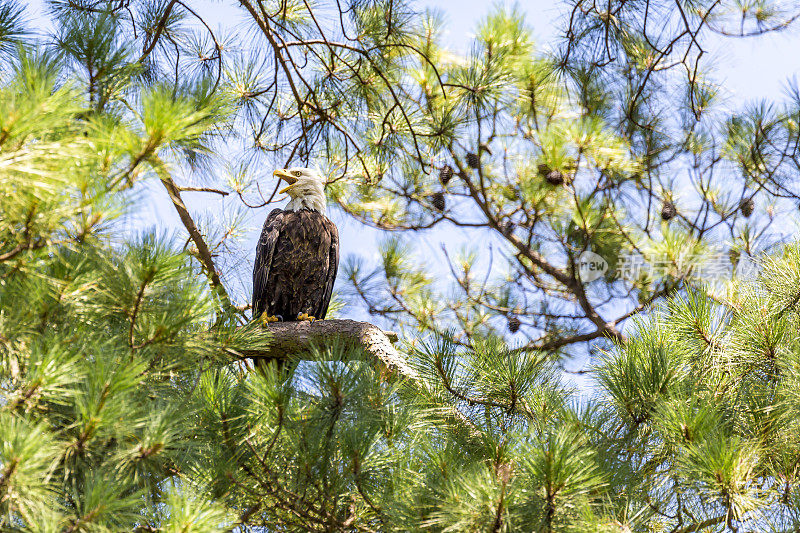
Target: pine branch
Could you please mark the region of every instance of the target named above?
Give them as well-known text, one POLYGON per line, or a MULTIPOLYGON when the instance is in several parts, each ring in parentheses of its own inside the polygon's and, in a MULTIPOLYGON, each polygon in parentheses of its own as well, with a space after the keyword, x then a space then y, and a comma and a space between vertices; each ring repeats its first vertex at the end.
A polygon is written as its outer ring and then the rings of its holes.
POLYGON ((4 262, 12 259, 24 251, 35 250, 44 247, 47 243, 44 239, 39 239, 34 241, 29 240, 24 243, 20 243, 14 248, 8 252, 0 255, 0 262, 4 262))
POLYGON ((218 194, 222 196, 226 196, 230 194, 229 192, 221 190, 216 188, 206 187, 178 187, 178 190, 182 192, 205 192, 218 194))
POLYGON ((171 0, 164 9, 163 14, 157 25, 152 37, 150 43, 146 45, 138 61, 140 63, 144 61, 151 53, 157 44, 160 37, 166 26, 173 7, 177 2, 177 0, 171 0))
POLYGON ((405 357, 396 350, 392 344, 397 341, 397 335, 392 332, 385 332, 373 324, 351 320, 340 320, 319 320, 312 322, 281 322, 270 324, 267 328, 272 336, 269 346, 263 348, 243 351, 240 355, 249 359, 284 359, 290 354, 301 354, 310 350, 313 345, 327 344, 336 340, 342 341, 352 346, 363 348, 367 354, 385 364, 387 368, 395 370, 405 377, 416 377, 416 373, 409 365, 405 357))
POLYGON ((167 177, 162 177, 161 181, 167 191, 180 219, 198 250, 197 256, 208 276, 212 287, 221 299, 223 306, 225 310, 235 310, 226 289, 221 280, 213 260, 210 249, 201 234, 184 203, 181 197, 180 190, 171 178, 167 177))
POLYGON ((689 533, 701 531, 712 526, 716 525, 725 521, 727 515, 723 515, 705 520, 697 523, 692 524, 686 527, 679 529, 674 533, 689 533))
MULTIPOLYGON (((467 186, 470 195, 486 218, 489 226, 496 230, 522 255, 547 274, 563 285, 566 289, 572 293, 585 313, 585 317, 597 326, 596 333, 598 337, 604 335, 609 337, 619 342, 625 342, 625 338, 616 327, 615 322, 605 320, 596 310, 589 300, 582 282, 573 273, 569 273, 552 264, 540 253, 517 238, 512 234, 503 232, 500 228, 499 222, 486 199, 486 192, 482 185, 477 185, 472 182, 467 171, 451 147, 450 152, 454 162, 458 168, 457 174, 467 186)), ((535 272, 521 262, 521 266, 533 276, 535 272)))

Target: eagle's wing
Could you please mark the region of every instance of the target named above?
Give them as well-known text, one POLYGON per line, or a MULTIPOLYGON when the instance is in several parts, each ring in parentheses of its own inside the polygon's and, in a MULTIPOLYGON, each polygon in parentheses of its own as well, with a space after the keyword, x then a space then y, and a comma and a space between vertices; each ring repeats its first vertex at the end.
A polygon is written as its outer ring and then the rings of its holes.
POLYGON ((253 294, 252 301, 253 319, 259 318, 267 307, 267 295, 273 292, 268 287, 270 276, 270 270, 273 260, 275 246, 279 236, 284 214, 283 210, 277 208, 270 212, 265 222, 257 245, 253 276, 253 294))
POLYGON ((333 288, 337 276, 339 257, 339 241, 338 230, 334 223, 330 221, 327 217, 323 216, 323 224, 326 230, 329 234, 331 240, 329 256, 329 265, 325 282, 323 298, 322 297, 320 313, 316 316, 321 319, 325 317, 329 306, 333 288))

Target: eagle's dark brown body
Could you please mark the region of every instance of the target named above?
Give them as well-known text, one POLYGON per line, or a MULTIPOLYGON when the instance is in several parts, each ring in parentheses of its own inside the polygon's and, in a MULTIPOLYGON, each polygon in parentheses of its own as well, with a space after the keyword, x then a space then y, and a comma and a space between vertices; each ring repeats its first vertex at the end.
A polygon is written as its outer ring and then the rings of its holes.
POLYGON ((253 278, 253 317, 258 318, 265 312, 271 316, 279 316, 288 321, 296 320, 298 314, 305 313, 319 319, 324 318, 327 312, 338 267, 339 241, 337 228, 323 213, 308 209, 302 209, 297 211, 276 209, 267 216, 257 247, 253 278))

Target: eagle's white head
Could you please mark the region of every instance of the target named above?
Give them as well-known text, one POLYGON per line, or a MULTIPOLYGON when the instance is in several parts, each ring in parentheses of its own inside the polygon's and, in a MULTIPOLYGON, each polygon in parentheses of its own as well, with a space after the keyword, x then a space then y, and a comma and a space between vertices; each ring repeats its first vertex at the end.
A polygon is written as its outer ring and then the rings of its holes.
POLYGON ((326 202, 324 188, 326 180, 318 171, 309 168, 296 167, 292 168, 275 170, 273 174, 287 182, 288 186, 281 190, 280 193, 287 193, 291 198, 285 209, 296 211, 305 208, 325 213, 326 202))

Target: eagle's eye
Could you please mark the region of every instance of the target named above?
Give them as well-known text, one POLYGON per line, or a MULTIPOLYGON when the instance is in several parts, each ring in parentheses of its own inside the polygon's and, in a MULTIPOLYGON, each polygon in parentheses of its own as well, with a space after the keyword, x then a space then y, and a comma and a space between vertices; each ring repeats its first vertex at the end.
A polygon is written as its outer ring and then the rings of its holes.
POLYGON ((293 171, 292 174, 297 177, 300 177, 302 174, 302 172, 298 170, 297 171, 293 171))

